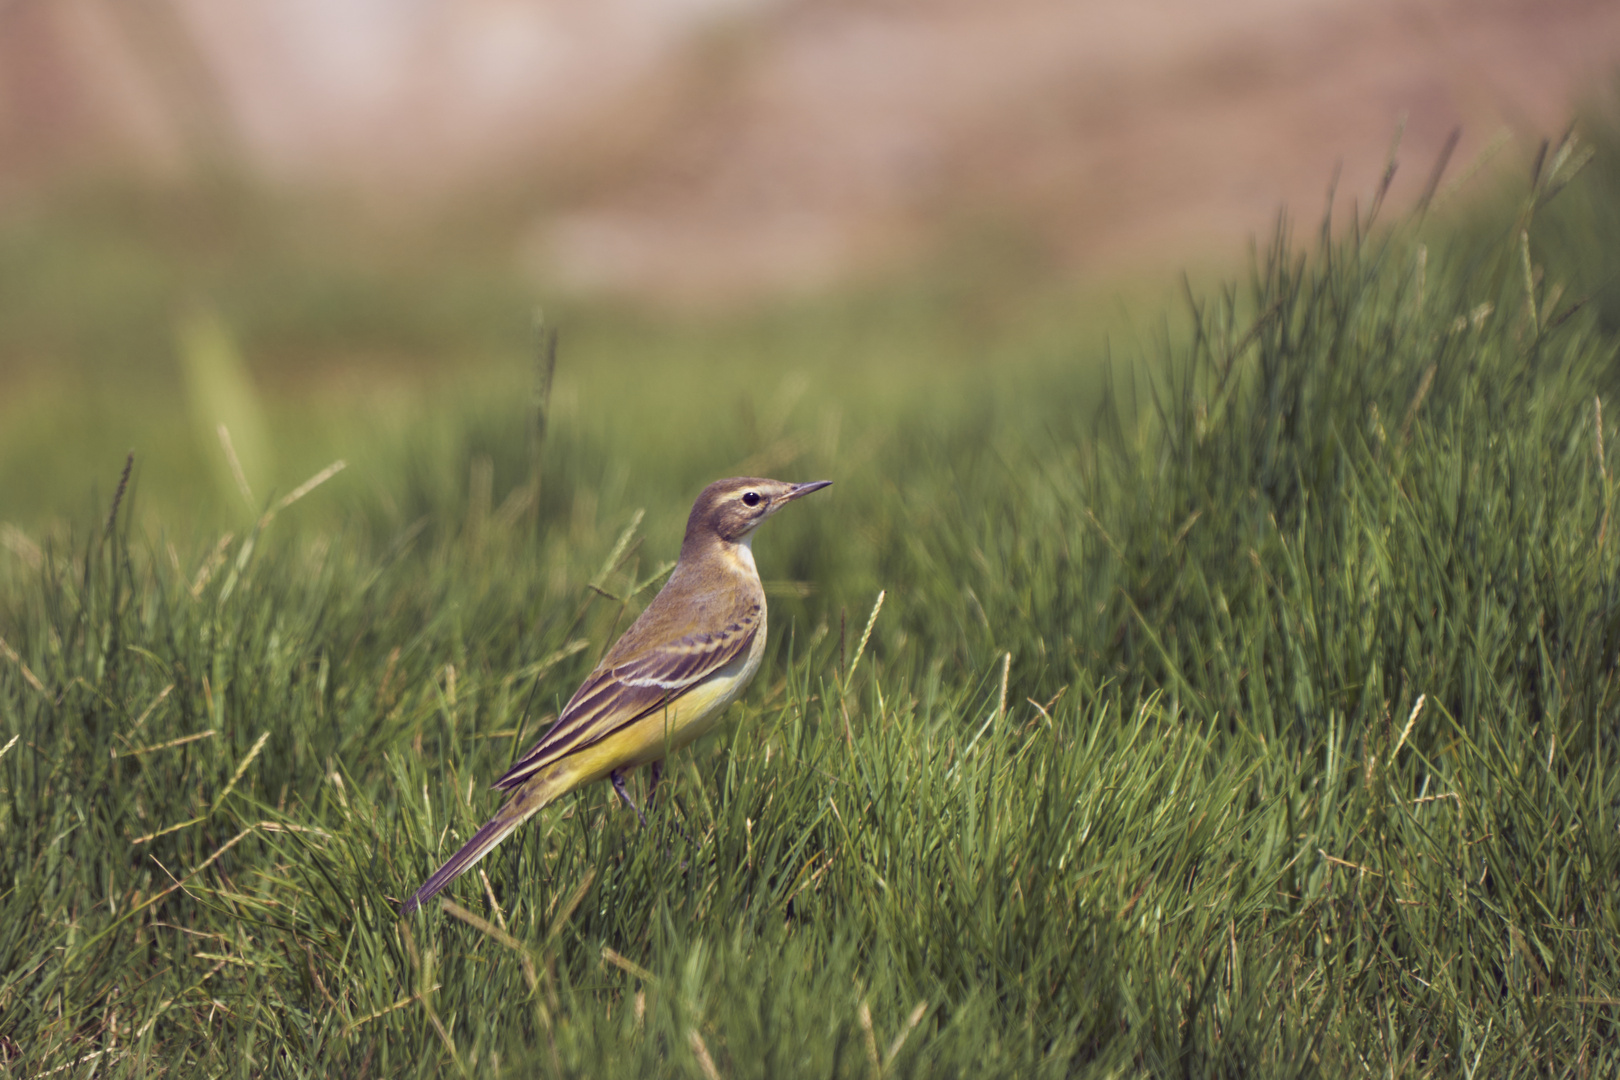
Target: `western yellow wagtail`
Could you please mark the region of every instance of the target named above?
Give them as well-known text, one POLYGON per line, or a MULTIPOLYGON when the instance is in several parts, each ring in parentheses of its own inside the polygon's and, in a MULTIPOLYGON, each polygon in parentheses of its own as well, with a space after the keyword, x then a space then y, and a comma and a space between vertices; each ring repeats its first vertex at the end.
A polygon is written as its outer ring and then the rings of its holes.
POLYGON ((831 484, 831 480, 796 484, 760 478, 733 478, 713 482, 698 496, 690 515, 678 561, 666 584, 574 694, 544 737, 493 785, 514 792, 508 803, 402 905, 402 914, 409 914, 481 859, 516 828, 556 798, 605 776, 645 826, 645 818, 623 785, 627 770, 652 764, 648 799, 658 784, 663 758, 709 731, 758 670, 766 641, 766 600, 751 550, 753 530, 787 503, 831 484))

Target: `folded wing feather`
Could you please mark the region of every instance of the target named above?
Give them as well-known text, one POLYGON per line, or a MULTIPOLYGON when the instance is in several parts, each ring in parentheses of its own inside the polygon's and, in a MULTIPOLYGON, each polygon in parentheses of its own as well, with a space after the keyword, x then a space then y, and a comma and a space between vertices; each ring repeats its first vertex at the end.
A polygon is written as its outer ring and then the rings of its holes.
POLYGON ((569 754, 578 752, 625 726, 669 704, 747 651, 758 629, 758 618, 748 617, 730 624, 721 632, 693 634, 650 649, 614 665, 600 667, 587 678, 544 737, 493 785, 503 791, 519 786, 535 772, 569 754))

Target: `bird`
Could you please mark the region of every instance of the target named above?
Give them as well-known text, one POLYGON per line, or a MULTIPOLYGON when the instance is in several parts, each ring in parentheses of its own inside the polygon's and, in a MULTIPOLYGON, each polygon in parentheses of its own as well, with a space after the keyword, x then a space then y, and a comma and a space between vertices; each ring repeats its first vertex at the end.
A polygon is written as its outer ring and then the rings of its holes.
POLYGON ((625 788, 625 774, 641 765, 652 765, 647 799, 649 803, 660 779, 663 758, 709 732, 759 669, 767 637, 766 598, 751 549, 755 529, 789 503, 832 484, 830 480, 795 483, 752 477, 721 479, 707 486, 692 505, 677 563, 662 589, 581 684, 541 740, 495 782, 494 789, 512 792, 508 802, 402 904, 401 915, 409 915, 474 865, 514 830, 557 798, 604 777, 645 827, 647 818, 625 788))

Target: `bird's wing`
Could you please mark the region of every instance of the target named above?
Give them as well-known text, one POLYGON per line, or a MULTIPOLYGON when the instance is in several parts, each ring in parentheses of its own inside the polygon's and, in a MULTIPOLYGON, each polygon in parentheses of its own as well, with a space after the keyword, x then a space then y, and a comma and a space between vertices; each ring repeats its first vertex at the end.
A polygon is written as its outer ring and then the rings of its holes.
POLYGON ((567 755, 586 748, 624 726, 665 706, 747 651, 758 630, 758 619, 750 617, 732 622, 719 632, 690 634, 669 643, 645 649, 616 663, 603 664, 587 678, 541 741, 493 785, 499 790, 519 786, 534 772, 567 755))

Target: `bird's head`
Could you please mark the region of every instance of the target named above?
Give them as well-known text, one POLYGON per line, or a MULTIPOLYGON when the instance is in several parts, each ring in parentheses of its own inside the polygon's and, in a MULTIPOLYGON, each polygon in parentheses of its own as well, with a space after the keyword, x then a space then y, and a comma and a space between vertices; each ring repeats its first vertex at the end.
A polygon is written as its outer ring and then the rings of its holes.
POLYGON ((702 541, 712 535, 731 543, 745 540, 764 520, 795 499, 830 485, 831 481, 816 481, 797 484, 769 479, 744 477, 719 480, 709 485, 698 497, 690 515, 686 532, 686 542, 702 541))

